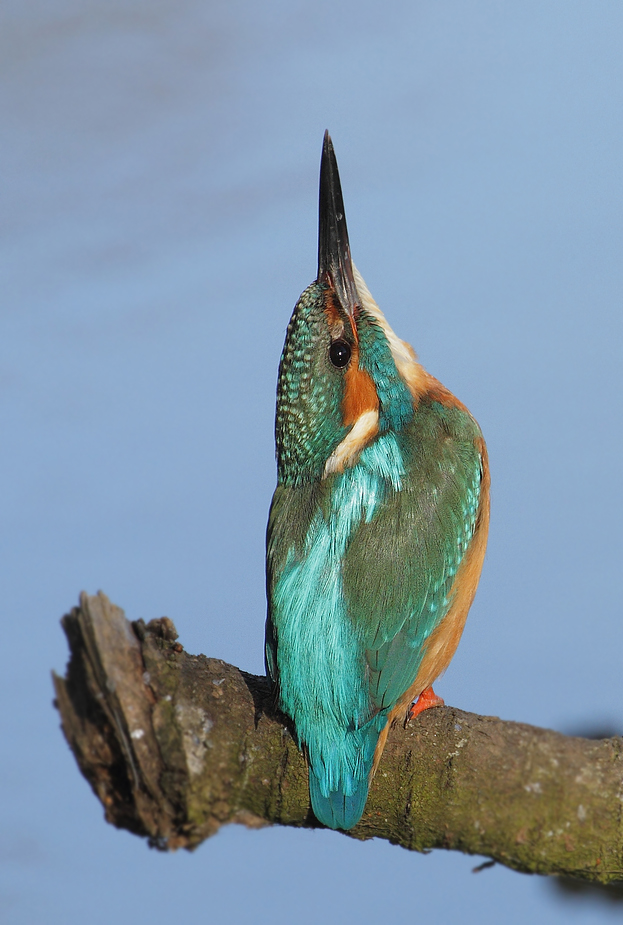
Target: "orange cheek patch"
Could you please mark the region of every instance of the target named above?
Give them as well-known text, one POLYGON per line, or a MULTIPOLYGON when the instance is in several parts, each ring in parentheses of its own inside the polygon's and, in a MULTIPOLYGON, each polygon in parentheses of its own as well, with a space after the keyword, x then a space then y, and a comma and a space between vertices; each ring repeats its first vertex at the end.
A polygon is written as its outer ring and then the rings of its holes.
POLYGON ((353 344, 351 362, 345 374, 345 389, 342 407, 344 426, 351 426, 365 412, 378 410, 379 404, 378 397, 374 383, 370 375, 358 367, 358 348, 353 344))
MULTIPOLYGON (((352 354, 349 366, 345 373, 344 396, 342 405, 343 419, 344 426, 351 426, 366 412, 378 410, 379 404, 377 393, 371 376, 366 372, 360 369, 358 364, 359 356, 356 325, 354 319, 349 317, 355 341, 351 344, 352 354)), ((344 326, 344 318, 335 294, 332 290, 327 290, 324 299, 324 312, 333 337, 343 336, 344 326)))

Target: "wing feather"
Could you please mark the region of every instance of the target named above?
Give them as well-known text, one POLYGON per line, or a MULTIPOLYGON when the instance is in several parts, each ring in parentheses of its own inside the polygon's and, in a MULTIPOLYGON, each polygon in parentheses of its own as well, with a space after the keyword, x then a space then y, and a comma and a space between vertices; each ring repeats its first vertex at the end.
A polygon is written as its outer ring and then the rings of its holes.
POLYGON ((406 475, 399 490, 390 492, 369 522, 362 522, 353 534, 344 559, 344 588, 348 609, 360 635, 369 672, 369 691, 374 708, 385 711, 392 708, 414 681, 423 655, 425 642, 447 613, 451 603, 450 594, 456 573, 474 532, 478 510, 482 465, 478 444, 480 433, 470 414, 458 408, 448 409, 434 402, 426 415, 421 409, 415 424, 400 439, 406 475))

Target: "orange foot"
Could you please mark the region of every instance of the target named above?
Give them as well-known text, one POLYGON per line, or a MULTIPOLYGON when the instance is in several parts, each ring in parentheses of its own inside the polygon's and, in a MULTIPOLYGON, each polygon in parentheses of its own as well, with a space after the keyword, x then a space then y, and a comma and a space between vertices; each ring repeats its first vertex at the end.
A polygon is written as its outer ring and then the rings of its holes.
POLYGON ((411 706, 407 716, 407 724, 410 720, 415 718, 427 709, 444 705, 444 700, 436 694, 431 685, 419 695, 417 700, 411 706))

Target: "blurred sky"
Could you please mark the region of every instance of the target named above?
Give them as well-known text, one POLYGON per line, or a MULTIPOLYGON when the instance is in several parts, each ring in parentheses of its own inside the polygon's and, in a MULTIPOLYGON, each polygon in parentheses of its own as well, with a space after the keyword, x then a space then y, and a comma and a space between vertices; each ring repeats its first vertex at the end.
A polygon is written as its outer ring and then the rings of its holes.
POLYGON ((335 833, 229 827, 192 854, 158 855, 137 838, 107 826, 59 731, 48 671, 64 667, 68 650, 58 622, 82 590, 103 589, 132 619, 171 616, 186 648, 262 673, 265 521, 275 480, 273 421, 277 366, 289 315, 300 291, 315 277, 318 167, 323 130, 331 130, 340 166, 354 259, 396 332, 414 345, 423 363, 472 409, 488 440, 493 482, 490 544, 481 586, 457 655, 438 689, 449 704, 571 732, 600 727, 623 732, 623 625, 619 592, 622 550, 622 295, 623 6, 619 0, 438 0, 401 2, 312 0, 4 0, 0 10, 1 307, 0 312, 1 558, 4 640, 0 785, 0 919, 14 925, 180 920, 284 923, 405 921, 497 923, 602 922, 621 913, 604 899, 561 895, 550 882, 496 868, 472 875, 477 859, 441 852, 419 856, 381 842, 361 844, 335 833))

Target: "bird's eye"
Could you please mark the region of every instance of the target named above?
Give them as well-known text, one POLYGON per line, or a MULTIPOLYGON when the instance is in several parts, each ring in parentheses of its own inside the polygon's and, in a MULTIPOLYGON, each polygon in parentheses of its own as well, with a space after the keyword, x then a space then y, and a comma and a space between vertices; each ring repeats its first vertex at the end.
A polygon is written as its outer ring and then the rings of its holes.
POLYGON ((351 347, 345 340, 336 340, 330 345, 329 352, 329 357, 332 365, 338 368, 344 368, 349 362, 351 355, 351 347))

